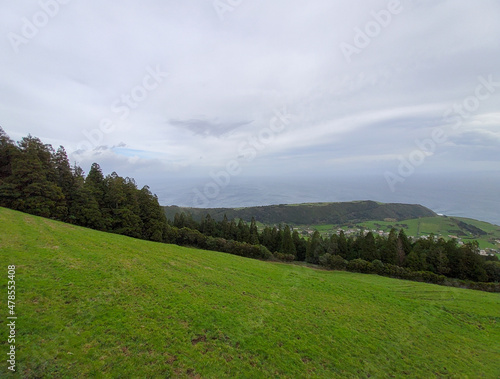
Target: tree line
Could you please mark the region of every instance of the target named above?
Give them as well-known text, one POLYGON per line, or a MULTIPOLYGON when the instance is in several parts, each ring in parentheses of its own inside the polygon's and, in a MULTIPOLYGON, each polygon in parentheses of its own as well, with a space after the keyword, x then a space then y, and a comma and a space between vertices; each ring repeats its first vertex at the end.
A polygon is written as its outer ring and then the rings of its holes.
POLYGON ((65 149, 61 146, 56 150, 29 134, 15 144, 0 127, 0 206, 89 228, 159 242, 170 243, 229 253, 251 258, 290 261, 303 261, 335 269, 376 273, 389 276, 440 283, 449 282, 448 278, 478 282, 500 282, 500 263, 497 258, 486 258, 479 255, 477 241, 460 246, 453 240, 447 241, 431 237, 412 241, 401 231, 391 230, 387 238, 370 233, 346 237, 343 232, 324 238, 316 231, 306 239, 288 225, 264 226, 260 231, 254 218, 248 223, 242 220, 229 220, 225 215, 222 221, 216 221, 208 214, 198 223, 189 214, 177 213, 172 221, 168 220, 156 197, 147 186, 139 189, 133 179, 121 177, 115 172, 105 177, 98 163, 92 164, 88 175, 77 165, 70 166, 65 149))
POLYGON ((87 176, 78 165, 70 166, 66 152, 61 145, 56 152, 50 145, 44 144, 36 137, 29 136, 22 138, 16 145, 0 127, 0 206, 6 207, 35 215, 95 229, 155 241, 164 241, 167 222, 156 196, 152 194, 147 185, 140 190, 133 179, 120 177, 115 172, 105 177, 98 163, 93 163, 87 176))

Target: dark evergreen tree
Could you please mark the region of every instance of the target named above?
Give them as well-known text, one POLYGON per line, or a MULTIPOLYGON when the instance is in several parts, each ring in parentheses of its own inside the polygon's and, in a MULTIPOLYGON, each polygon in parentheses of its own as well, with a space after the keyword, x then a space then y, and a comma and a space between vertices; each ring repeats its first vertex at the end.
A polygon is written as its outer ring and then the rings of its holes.
POLYGON ((397 245, 397 250, 398 254, 397 263, 398 265, 403 266, 406 256, 410 253, 411 249, 411 245, 404 231, 404 229, 401 229, 398 236, 397 245))
POLYGON ((52 160, 53 151, 49 145, 45 145, 37 138, 29 136, 22 139, 19 143, 19 152, 11 162, 11 175, 3 181, 2 187, 0 190, 1 195, 4 199, 3 203, 7 203, 11 208, 43 217, 48 217, 62 220, 67 213, 67 210, 62 191, 56 184, 56 175, 52 160))
POLYGON ((254 245, 260 244, 259 243, 259 235, 257 227, 255 218, 253 217, 252 216, 250 227, 250 235, 249 242, 254 245))
POLYGON ((396 229, 392 228, 387 239, 382 243, 381 248, 381 258, 382 262, 392 264, 397 264, 399 256, 398 253, 398 237, 396 229))
POLYGON ((143 231, 143 223, 140 217, 140 208, 137 199, 137 189, 135 183, 128 178, 122 178, 114 172, 105 178, 105 191, 104 200, 105 208, 109 213, 111 220, 111 230, 119 234, 127 235, 133 237, 140 238, 143 231))
POLYGON ((113 231, 113 223, 111 211, 106 200, 106 192, 107 190, 104 176, 99 164, 93 163, 87 176, 84 184, 85 188, 90 194, 98 205, 100 214, 100 218, 99 223, 101 227, 100 229, 106 231, 113 231))
POLYGON ((12 162, 14 155, 18 153, 18 149, 14 143, 4 131, 0 126, 0 187, 4 180, 12 175, 12 162))
POLYGON ((445 241, 441 239, 437 244, 433 244, 427 248, 427 256, 428 270, 437 274, 441 275, 445 275, 450 271, 448 258, 446 254, 443 246, 445 243, 445 241))
POLYGON ((350 256, 349 255, 348 243, 343 230, 341 230, 339 234, 339 236, 337 240, 338 249, 338 253, 342 258, 346 259, 350 256))
POLYGON ((236 241, 238 237, 238 228, 236 223, 234 219, 229 223, 229 226, 228 235, 227 239, 236 241))
POLYGON ((325 252, 322 245, 322 238, 319 232, 315 231, 309 240, 307 244, 306 253, 306 261, 314 264, 318 264, 320 256, 324 254, 325 252))
POLYGON ((336 234, 332 234, 329 238, 324 240, 326 249, 326 253, 330 254, 331 256, 336 255, 338 255, 339 248, 338 247, 338 235, 336 234))
POLYGON ((231 235, 230 229, 230 225, 226 214, 224 214, 223 219, 220 223, 221 237, 226 239, 230 239, 231 235))
POLYGON ((466 279, 465 271, 466 271, 464 255, 464 250, 459 247, 455 239, 451 239, 445 243, 444 247, 446 255, 448 259, 449 272, 449 276, 461 279, 466 279))
POLYGON ((425 252, 424 252, 417 248, 417 249, 411 251, 405 258, 405 267, 407 267, 415 271, 423 271, 427 269, 426 255, 425 252))
POLYGON ((106 229, 99 206, 96 199, 94 197, 88 187, 85 186, 85 179, 83 170, 75 164, 72 170, 75 186, 75 191, 70 205, 69 214, 69 218, 70 222, 79 225, 99 230, 104 230, 106 229))
POLYGON ((89 172, 85 180, 85 185, 89 190, 101 208, 104 208, 106 204, 105 199, 106 187, 103 174, 99 164, 93 163, 89 172))
POLYGON ((304 261, 306 257, 306 241, 302 238, 300 236, 297 230, 294 230, 292 234, 292 239, 295 246, 296 254, 296 260, 300 261, 304 261))
POLYGON ((348 260, 350 261, 356 259, 361 259, 361 256, 364 255, 365 242, 363 232, 359 232, 357 236, 355 237, 350 236, 350 246, 349 253, 347 259, 348 260))
POLYGON ((237 226, 237 236, 236 241, 241 242, 249 243, 250 241, 250 229, 246 222, 241 219, 240 219, 237 226))
POLYGON ((182 213, 176 213, 174 217, 174 227, 175 227, 180 229, 186 227, 187 223, 186 222, 186 216, 183 211, 182 213))
POLYGON ((264 246, 270 251, 276 251, 272 249, 274 248, 274 244, 272 232, 270 227, 266 226, 263 230, 260 237, 260 243, 264 246))
POLYGON ((484 265, 484 267, 485 271, 488 276, 488 281, 493 282, 500 282, 500 261, 498 261, 498 257, 496 261, 486 261, 484 265))
POLYGON ((295 245, 292 238, 291 228, 287 225, 286 225, 283 232, 283 238, 281 252, 292 255, 296 258, 296 250, 295 245))
POLYGON ((64 147, 60 146, 55 154, 53 158, 53 162, 56 173, 56 183, 61 190, 64 196, 65 213, 62 220, 67 222, 71 222, 70 213, 70 209, 72 208, 72 204, 75 200, 77 188, 76 180, 68 160, 67 154, 64 147))
POLYGON ((365 260, 369 262, 375 260, 380 259, 380 254, 377 249, 376 244, 375 238, 372 232, 368 232, 363 238, 362 236, 361 245, 360 257, 365 260))
POLYGON ((168 226, 165 214, 159 204, 158 199, 155 195, 152 194, 148 186, 144 186, 137 194, 137 199, 139 207, 139 215, 142 222, 142 228, 141 237, 144 239, 161 242, 166 238, 165 234, 168 226))
POLYGON ((219 237, 218 229, 216 221, 212 219, 212 217, 207 213, 204 219, 201 221, 200 226, 200 232, 208 236, 217 237, 219 237))
POLYGON ((488 276, 484 267, 484 262, 479 254, 479 245, 477 241, 472 241, 474 242, 469 242, 460 247, 463 252, 463 265, 464 269, 462 274, 465 279, 482 282, 487 280, 488 276))
POLYGON ((272 247, 271 251, 274 252, 281 252, 283 251, 279 251, 282 249, 283 233, 280 225, 280 228, 274 227, 271 230, 272 247))

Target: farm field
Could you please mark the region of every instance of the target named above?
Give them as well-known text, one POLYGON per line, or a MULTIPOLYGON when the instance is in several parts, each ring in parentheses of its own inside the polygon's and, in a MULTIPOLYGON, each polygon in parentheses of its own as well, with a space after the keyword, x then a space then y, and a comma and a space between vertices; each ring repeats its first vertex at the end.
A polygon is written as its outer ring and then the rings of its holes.
MULTIPOLYGON (((9 374, 5 360, 0 369, 0 377, 39 378, 98 377, 261 378, 279 377, 290 378, 321 377, 327 378, 412 377, 420 378, 447 377, 496 378, 500 376, 500 296, 496 294, 345 272, 317 270, 301 266, 259 261, 221 253, 150 242, 91 230, 0 208, 0 259, 4 272, 0 287, 5 295, 7 288, 7 265, 16 265, 16 313, 18 317, 16 333, 17 373, 9 374)), ((7 331, 6 317, 0 317, 0 328, 7 331)), ((4 337, 0 343, 3 351, 9 351, 4 337)), ((6 296, 2 296, 2 308, 6 314, 6 296)))
POLYGON ((500 238, 500 226, 468 218, 440 216, 434 217, 427 217, 398 221, 383 221, 375 220, 352 224, 328 225, 299 225, 298 229, 315 229, 324 235, 327 235, 335 232, 340 228, 347 230, 351 228, 355 228, 371 230, 381 230, 388 233, 392 227, 398 229, 405 229, 405 233, 409 236, 423 236, 432 234, 448 239, 452 236, 461 238, 463 242, 475 240, 479 242, 480 248, 500 249, 500 238), (470 225, 484 231, 484 235, 473 234, 474 229, 467 229, 470 225))

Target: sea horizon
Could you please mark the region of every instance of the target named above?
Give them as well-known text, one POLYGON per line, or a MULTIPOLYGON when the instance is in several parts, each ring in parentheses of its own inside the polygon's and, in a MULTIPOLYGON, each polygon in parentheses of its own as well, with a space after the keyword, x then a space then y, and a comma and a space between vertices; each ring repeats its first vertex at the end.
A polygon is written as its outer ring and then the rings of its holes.
POLYGON ((424 206, 441 215, 470 218, 491 223, 500 226, 500 201, 497 196, 500 185, 500 179, 478 174, 473 180, 436 175, 432 176, 410 178, 392 193, 384 179, 377 176, 363 177, 307 178, 300 181, 289 178, 249 177, 235 177, 226 185, 215 185, 215 181, 205 178, 193 178, 171 181, 167 186, 157 183, 151 187, 158 197, 161 206, 174 205, 182 207, 205 208, 234 208, 286 204, 360 201, 367 200, 388 203, 418 204, 424 206))

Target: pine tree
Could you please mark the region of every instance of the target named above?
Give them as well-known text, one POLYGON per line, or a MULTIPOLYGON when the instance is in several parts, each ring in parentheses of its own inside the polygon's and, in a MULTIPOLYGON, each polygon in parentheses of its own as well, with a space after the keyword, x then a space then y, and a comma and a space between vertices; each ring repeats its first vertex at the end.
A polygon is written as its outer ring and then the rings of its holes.
POLYGON ((220 225, 219 227, 221 231, 221 237, 225 239, 230 239, 230 225, 226 214, 224 214, 223 219, 220 223, 220 225))
POLYGON ((414 271, 420 271, 425 270, 426 266, 425 257, 417 250, 413 250, 406 256, 405 263, 405 267, 407 267, 414 271))
POLYGON ((487 281, 487 276, 481 256, 479 254, 479 245, 477 241, 465 243, 461 248, 463 255, 462 269, 463 271, 460 275, 463 279, 467 279, 475 281, 487 281))
POLYGON ((283 238, 282 247, 281 251, 285 254, 290 254, 296 257, 296 250, 295 245, 293 241, 290 226, 286 225, 283 232, 283 238))
POLYGON ((404 229, 401 229, 398 236, 397 245, 397 249, 398 255, 397 264, 401 266, 403 266, 404 263, 407 255, 410 253, 411 249, 411 245, 404 231, 404 229))
POLYGON ((444 251, 444 248, 439 246, 442 243, 438 243, 438 245, 434 244, 427 251, 427 260, 429 264, 429 270, 437 274, 447 274, 450 270, 448 266, 448 259, 444 251))
POLYGON ((69 214, 70 222, 79 225, 99 230, 104 230, 106 229, 98 203, 90 191, 85 185, 85 179, 83 170, 75 164, 72 170, 75 186, 75 191, 70 205, 69 214))
POLYGON ((58 187, 56 181, 57 177, 52 160, 53 151, 49 145, 45 145, 37 138, 29 136, 22 139, 19 143, 19 152, 11 162, 12 171, 12 175, 5 179, 1 192, 2 196, 6 196, 11 208, 43 217, 49 217, 62 220, 67 213, 67 209, 64 203, 64 196, 60 187, 58 187))
POLYGON ((236 223, 234 219, 232 219, 229 224, 228 236, 227 239, 236 241, 238 237, 238 228, 236 223))
POLYGON ((84 187, 97 204, 99 209, 99 215, 94 215, 99 218, 90 220, 92 225, 99 225, 98 229, 106 231, 112 231, 112 225, 111 210, 107 206, 105 199, 106 191, 106 185, 104 180, 104 176, 98 163, 92 163, 89 173, 85 179, 84 187))
POLYGON ((152 194, 148 186, 145 186, 138 192, 137 197, 140 210, 140 217, 143 225, 141 235, 144 239, 161 242, 165 239, 164 233, 167 226, 167 222, 165 214, 159 204, 158 199, 155 195, 152 194))
POLYGON ((374 261, 372 260, 380 259, 380 255, 376 247, 376 242, 374 236, 372 232, 368 232, 364 237, 360 237, 361 239, 361 249, 360 254, 361 258, 369 262, 374 261))
POLYGON ((349 256, 349 252, 347 240, 345 236, 345 234, 343 230, 341 230, 338 239, 338 249, 339 253, 338 253, 342 258, 347 259, 349 256))
POLYGON ((12 175, 12 163, 13 157, 18 151, 18 150, 14 143, 8 136, 0 126, 0 185, 2 184, 3 180, 12 175))
POLYGON ((209 213, 207 213, 205 217, 202 221, 200 225, 200 232, 208 236, 217 237, 219 237, 219 233, 217 224, 215 220, 211 217, 209 213))
POLYGON ((266 226, 262 232, 260 238, 260 243, 268 249, 269 251, 276 251, 274 250, 273 250, 274 244, 271 228, 267 226, 266 226))
POLYGON ((179 229, 183 228, 185 223, 185 216, 183 212, 181 213, 177 213, 175 214, 173 223, 174 227, 178 228, 179 229))
POLYGON ((13 192, 15 188, 13 184, 8 180, 12 175, 12 168, 13 160, 20 155, 19 150, 14 143, 8 136, 0 126, 0 206, 12 208, 15 197, 13 192))
POLYGON ((292 234, 292 239, 294 243, 296 252, 296 260, 300 261, 304 261, 306 257, 306 243, 304 239, 300 237, 300 236, 297 230, 294 230, 292 234))
POLYGON ((396 229, 392 228, 387 239, 382 243, 381 250, 381 258, 382 262, 396 265, 398 262, 398 237, 396 229))
POLYGON ((319 258, 324 252, 321 245, 322 244, 322 240, 321 236, 318 231, 315 231, 312 236, 309 240, 307 245, 306 256, 306 261, 310 263, 317 264, 319 263, 319 258))
POLYGON ((104 176, 100 167, 98 163, 93 163, 89 172, 85 180, 85 185, 90 191, 92 195, 96 200, 101 208, 105 208, 105 198, 106 188, 104 180, 104 176))
POLYGON ((105 209, 109 210, 111 221, 111 230, 116 233, 138 238, 142 235, 143 224, 139 215, 140 211, 136 195, 137 189, 135 183, 128 178, 124 179, 115 172, 105 178, 105 194, 104 199, 105 209))
POLYGON ((282 248, 283 233, 280 226, 279 228, 275 227, 274 226, 271 230, 271 239, 272 251, 270 248, 270 251, 275 252, 279 252, 282 248))
POLYGON ((250 241, 250 229, 246 222, 244 222, 241 218, 238 223, 237 230, 237 241, 249 243, 250 241))
POLYGON ((66 209, 65 213, 63 217, 63 221, 70 221, 69 212, 72 207, 72 202, 74 201, 76 194, 76 182, 71 169, 66 152, 64 147, 60 146, 55 154, 53 158, 54 167, 56 172, 56 183, 61 189, 64 196, 64 205, 66 209))
POLYGON ((250 227, 250 236, 249 240, 250 244, 256 245, 259 244, 259 235, 258 230, 256 225, 256 221, 254 217, 252 217, 250 227))

